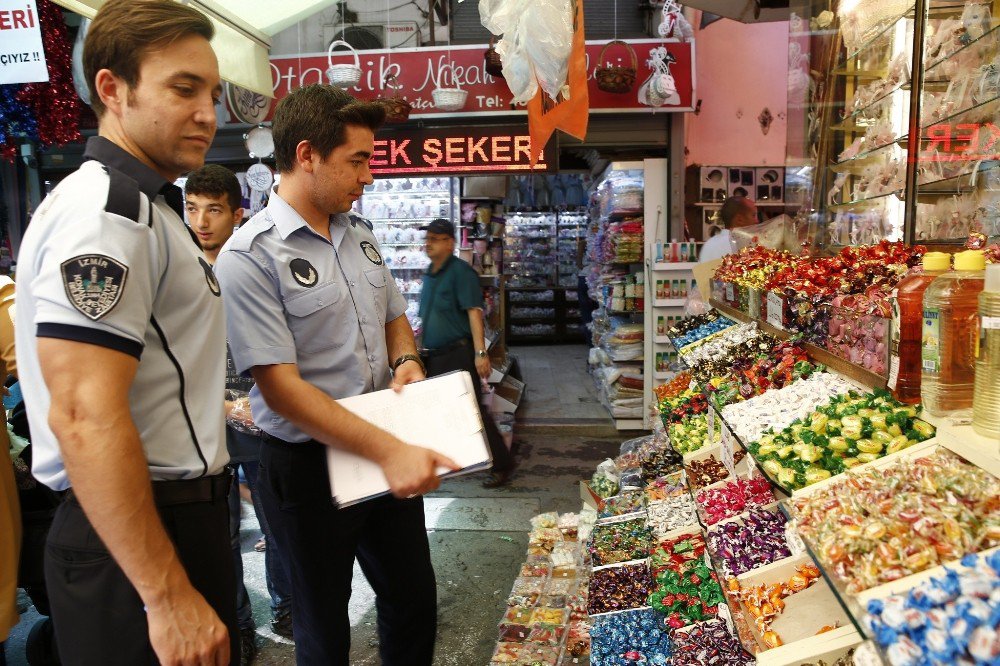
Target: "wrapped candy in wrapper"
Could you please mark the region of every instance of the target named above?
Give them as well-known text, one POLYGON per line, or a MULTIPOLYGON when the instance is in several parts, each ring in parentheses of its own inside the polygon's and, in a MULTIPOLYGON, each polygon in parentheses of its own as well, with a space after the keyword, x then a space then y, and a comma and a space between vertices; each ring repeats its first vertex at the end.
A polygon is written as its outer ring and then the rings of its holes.
POLYGON ((522 643, 528 640, 531 630, 528 626, 522 624, 502 623, 499 627, 499 640, 502 642, 522 643))
POLYGON ((263 437, 263 432, 255 425, 252 415, 249 400, 249 394, 244 391, 229 389, 224 393, 227 403, 226 424, 238 433, 259 437, 263 437))
POLYGON ((619 666, 623 663, 635 663, 647 666, 665 666, 670 663, 671 643, 668 633, 661 615, 650 609, 644 609, 621 613, 616 613, 595 619, 591 632, 591 665, 596 666, 619 666))
POLYGON ((737 639, 730 634, 724 621, 720 619, 713 619, 683 630, 676 630, 671 635, 673 642, 672 666, 749 666, 756 663, 755 657, 744 651, 737 639))
POLYGON ((639 518, 619 522, 600 525, 594 529, 589 546, 589 551, 595 566, 611 564, 645 558, 647 554, 650 542, 650 531, 644 518, 639 518))
POLYGON ((592 615, 614 611, 634 609, 645 605, 652 586, 652 580, 649 569, 645 563, 610 567, 594 571, 590 581, 588 593, 588 612, 592 615))

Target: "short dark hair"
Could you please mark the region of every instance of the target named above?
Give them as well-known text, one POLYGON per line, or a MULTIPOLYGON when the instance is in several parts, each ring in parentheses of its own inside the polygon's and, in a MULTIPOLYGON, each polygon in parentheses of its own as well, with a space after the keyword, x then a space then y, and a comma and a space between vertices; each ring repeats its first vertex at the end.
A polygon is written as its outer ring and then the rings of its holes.
POLYGON ((274 155, 278 172, 285 173, 292 171, 295 164, 296 147, 302 140, 307 140, 324 160, 335 148, 345 143, 346 125, 359 125, 376 132, 385 121, 385 108, 378 103, 356 99, 340 88, 321 84, 313 84, 294 91, 282 99, 276 107, 272 125, 272 131, 275 148, 274 155))
POLYGON ((740 196, 734 196, 727 199, 723 204, 720 210, 720 217, 726 229, 732 228, 732 223, 736 216, 751 209, 751 202, 747 198, 740 196))
POLYGON ((208 164, 188 174, 185 186, 185 195, 206 195, 216 197, 225 196, 233 212, 241 207, 242 197, 242 190, 239 181, 234 173, 225 167, 215 164, 208 164))
POLYGON ((143 56, 150 50, 161 47, 189 35, 199 35, 210 41, 214 35, 214 27, 206 16, 192 7, 169 0, 108 0, 99 10, 88 29, 82 58, 84 70, 90 92, 90 104, 99 119, 103 114, 105 107, 95 89, 95 78, 98 71, 108 69, 125 81, 131 91, 137 84, 143 56))

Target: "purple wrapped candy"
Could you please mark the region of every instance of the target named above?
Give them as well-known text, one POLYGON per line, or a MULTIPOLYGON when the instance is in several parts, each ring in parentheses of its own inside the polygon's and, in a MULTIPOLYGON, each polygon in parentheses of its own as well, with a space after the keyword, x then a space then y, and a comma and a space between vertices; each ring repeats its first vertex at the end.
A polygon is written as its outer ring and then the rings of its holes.
POLYGON ((713 619, 683 630, 675 630, 672 634, 673 645, 672 666, 702 666, 707 663, 716 666, 748 666, 755 663, 755 657, 744 651, 737 639, 730 634, 724 621, 720 619, 713 619), (706 661, 706 655, 711 655, 710 661, 706 661))
POLYGON ((753 508, 742 520, 742 524, 738 521, 729 522, 711 529, 708 535, 708 544, 713 553, 721 562, 725 575, 732 577, 742 574, 791 555, 785 536, 786 519, 782 513, 753 508))

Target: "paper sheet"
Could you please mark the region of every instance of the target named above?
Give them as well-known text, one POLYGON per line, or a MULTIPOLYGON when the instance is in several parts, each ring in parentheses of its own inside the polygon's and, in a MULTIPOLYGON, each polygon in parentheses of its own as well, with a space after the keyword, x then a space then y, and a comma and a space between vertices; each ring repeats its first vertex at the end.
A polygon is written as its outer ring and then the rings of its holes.
MULTIPOLYGON (((360 417, 408 443, 429 448, 449 457, 462 468, 454 474, 443 467, 438 470, 440 476, 473 472, 488 468, 491 460, 470 374, 461 370, 406 386, 399 394, 390 389, 339 400, 339 404, 360 417)), ((328 447, 328 463, 332 495, 340 506, 347 506, 389 492, 389 485, 380 467, 374 462, 341 449, 328 447)))

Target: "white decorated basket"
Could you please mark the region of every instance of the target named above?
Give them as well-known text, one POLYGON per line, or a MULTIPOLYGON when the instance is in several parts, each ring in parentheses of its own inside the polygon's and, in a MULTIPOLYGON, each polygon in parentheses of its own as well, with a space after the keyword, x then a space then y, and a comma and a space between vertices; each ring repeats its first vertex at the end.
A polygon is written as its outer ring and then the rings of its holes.
POLYGON ((460 88, 437 88, 432 91, 434 103, 436 108, 442 111, 457 111, 464 108, 468 92, 460 88))
POLYGON ((326 72, 327 77, 331 85, 346 89, 356 86, 360 82, 362 73, 360 65, 360 60, 357 52, 348 42, 341 40, 335 40, 329 45, 328 52, 328 68, 326 72), (354 64, 333 64, 332 60, 335 48, 339 46, 345 46, 354 58, 354 64))

